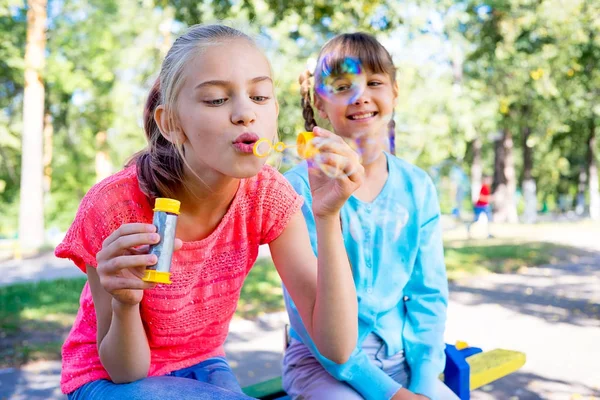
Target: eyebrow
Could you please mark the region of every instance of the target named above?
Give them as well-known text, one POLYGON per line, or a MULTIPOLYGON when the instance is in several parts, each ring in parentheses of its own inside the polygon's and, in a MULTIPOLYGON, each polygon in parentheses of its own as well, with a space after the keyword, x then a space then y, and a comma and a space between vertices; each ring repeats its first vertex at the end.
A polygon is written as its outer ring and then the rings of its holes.
MULTIPOLYGON (((219 80, 210 80, 201 83, 196 86, 195 89, 199 89, 210 86, 226 86, 230 85, 231 81, 219 80)), ((272 79, 268 76, 260 76, 254 78, 249 81, 249 83, 253 84, 264 81, 270 81, 272 84, 272 79)))

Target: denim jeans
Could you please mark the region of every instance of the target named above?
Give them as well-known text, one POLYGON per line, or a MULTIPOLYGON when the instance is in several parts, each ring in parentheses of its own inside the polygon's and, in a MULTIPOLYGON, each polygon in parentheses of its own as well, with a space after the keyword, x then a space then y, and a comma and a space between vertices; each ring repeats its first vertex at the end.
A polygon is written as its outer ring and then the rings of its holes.
POLYGON ((150 377, 126 384, 116 384, 108 380, 99 380, 87 383, 68 395, 68 400, 119 400, 123 399, 128 400, 181 400, 189 399, 200 400, 247 400, 251 398, 243 394, 238 382, 224 357, 216 357, 204 361, 198 364, 176 371, 164 376, 150 377))

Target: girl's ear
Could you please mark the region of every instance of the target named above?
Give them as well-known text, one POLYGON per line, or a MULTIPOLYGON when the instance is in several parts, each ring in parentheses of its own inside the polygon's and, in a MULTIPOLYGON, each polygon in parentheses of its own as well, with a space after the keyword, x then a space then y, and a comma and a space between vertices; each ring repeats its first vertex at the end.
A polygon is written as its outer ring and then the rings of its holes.
POLYGON ((186 139, 185 135, 179 126, 171 127, 175 124, 173 121, 169 121, 168 114, 163 104, 156 107, 154 114, 154 119, 163 137, 170 142, 174 144, 182 145, 186 139))
POLYGON ((315 93, 313 97, 313 103, 318 112, 320 118, 323 119, 328 119, 328 117, 324 109, 324 103, 322 99, 315 93))
POLYGON ((397 82, 394 82, 393 87, 393 102, 394 108, 397 106, 399 97, 399 87, 397 82))

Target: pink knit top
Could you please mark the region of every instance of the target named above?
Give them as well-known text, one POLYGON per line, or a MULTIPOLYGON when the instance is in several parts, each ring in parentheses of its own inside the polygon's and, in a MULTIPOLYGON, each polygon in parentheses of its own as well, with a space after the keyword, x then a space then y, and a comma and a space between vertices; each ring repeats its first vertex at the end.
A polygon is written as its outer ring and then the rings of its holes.
MULTIPOLYGON (((140 309, 151 351, 151 363, 148 376, 158 376, 193 365, 211 357, 224 354, 223 345, 228 332, 229 323, 234 313, 244 280, 256 260, 259 245, 269 243, 280 235, 293 214, 301 208, 302 201, 280 173, 268 166, 264 166, 257 176, 242 180, 232 203, 217 228, 207 238, 193 242, 185 242, 182 248, 173 255, 171 270, 172 285, 160 285, 145 291, 140 309)), ((74 221, 64 240, 56 249, 55 256, 72 259, 85 273, 86 265, 97 266, 96 256, 105 238, 122 224, 136 222, 152 223, 153 212, 151 205, 139 188, 135 166, 131 166, 108 178, 91 188, 82 201, 74 221)), ((61 388, 64 393, 70 393, 86 383, 101 379, 110 379, 100 360, 96 345, 97 323, 90 287, 86 282, 80 298, 80 307, 73 327, 62 348, 62 365, 61 388)))

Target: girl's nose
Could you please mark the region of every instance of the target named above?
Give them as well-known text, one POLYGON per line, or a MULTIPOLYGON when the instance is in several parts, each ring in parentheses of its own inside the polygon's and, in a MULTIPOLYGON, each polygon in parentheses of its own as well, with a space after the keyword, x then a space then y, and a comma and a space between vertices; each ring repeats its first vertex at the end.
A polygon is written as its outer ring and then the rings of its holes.
POLYGON ((369 102, 369 98, 365 95, 364 91, 354 102, 355 105, 366 104, 370 103, 369 102))
POLYGON ((241 106, 234 111, 231 117, 231 120, 233 124, 246 126, 250 124, 255 121, 256 115, 253 110, 249 107, 245 106, 241 106))

